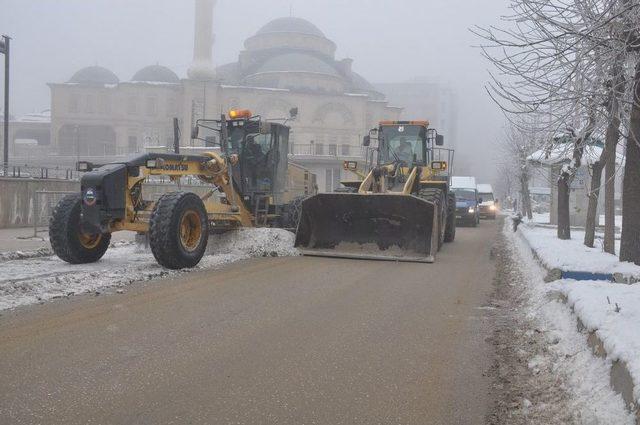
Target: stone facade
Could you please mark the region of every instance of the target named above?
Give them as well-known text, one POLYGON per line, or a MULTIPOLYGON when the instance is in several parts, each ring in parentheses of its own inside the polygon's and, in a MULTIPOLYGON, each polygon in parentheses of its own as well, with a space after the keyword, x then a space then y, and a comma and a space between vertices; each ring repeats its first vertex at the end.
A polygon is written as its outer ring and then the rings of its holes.
MULTIPOLYGON (((150 146, 171 146, 173 142, 173 117, 178 117, 182 128, 180 144, 184 146, 198 145, 198 141, 190 140, 190 129, 198 118, 218 118, 221 112, 234 108, 248 109, 266 119, 285 119, 292 108, 298 108, 298 118, 287 123, 291 128, 291 159, 316 173, 319 190, 324 191, 335 189, 342 175, 341 160, 361 157, 361 139, 379 120, 399 118, 402 109, 389 106, 384 96, 351 69, 352 59, 335 60, 336 45, 311 23, 300 18, 280 18, 268 23, 245 42, 245 49, 239 55, 238 61, 213 69, 207 68, 212 61, 205 52, 212 47, 200 38, 210 33, 210 19, 196 18, 196 36, 193 65, 188 72, 190 78, 180 79, 173 71, 159 65, 145 67, 133 76, 130 81, 122 81, 107 69, 95 66, 79 70, 67 83, 51 83, 51 150, 46 154, 66 158, 94 158, 119 156, 140 152, 150 146)), ((196 7, 206 11, 213 8, 214 0, 197 0, 196 7)))

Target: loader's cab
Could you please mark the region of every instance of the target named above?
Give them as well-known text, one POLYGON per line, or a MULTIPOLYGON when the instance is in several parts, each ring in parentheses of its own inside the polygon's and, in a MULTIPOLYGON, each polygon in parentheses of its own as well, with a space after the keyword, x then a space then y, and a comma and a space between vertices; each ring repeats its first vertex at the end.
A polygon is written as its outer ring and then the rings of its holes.
POLYGON ((228 120, 225 115, 219 120, 198 120, 193 134, 200 140, 212 140, 219 148, 224 157, 228 158, 231 165, 233 182, 238 192, 242 195, 243 201, 249 210, 254 210, 260 199, 269 198, 269 205, 276 208, 284 203, 288 162, 289 127, 279 123, 261 121, 260 116, 253 116, 247 111, 240 111, 234 115, 232 111, 228 120))

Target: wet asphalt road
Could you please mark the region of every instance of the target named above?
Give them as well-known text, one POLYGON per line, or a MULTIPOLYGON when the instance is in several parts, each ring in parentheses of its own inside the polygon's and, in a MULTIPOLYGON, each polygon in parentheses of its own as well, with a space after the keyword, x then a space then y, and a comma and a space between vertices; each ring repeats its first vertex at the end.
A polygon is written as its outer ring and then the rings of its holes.
POLYGON ((495 269, 489 253, 498 231, 499 222, 484 221, 478 229, 460 228, 455 243, 445 245, 434 264, 401 263, 304 257, 255 259, 236 263, 217 271, 189 273, 178 278, 130 286, 124 295, 86 296, 5 312, 0 318, 0 424, 471 424, 481 424, 491 404, 488 379, 483 376, 492 361, 492 349, 484 339, 492 335, 486 309, 482 308, 490 296, 495 269))

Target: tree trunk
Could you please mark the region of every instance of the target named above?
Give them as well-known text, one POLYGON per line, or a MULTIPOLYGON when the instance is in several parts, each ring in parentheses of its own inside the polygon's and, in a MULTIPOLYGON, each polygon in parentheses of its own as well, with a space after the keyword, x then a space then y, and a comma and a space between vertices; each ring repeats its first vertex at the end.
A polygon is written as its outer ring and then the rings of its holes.
POLYGON ((623 217, 620 256, 620 260, 633 262, 640 265, 640 212, 640 168, 640 61, 636 62, 633 93, 633 103, 630 116, 629 127, 629 134, 626 147, 626 158, 623 187, 623 217))
MULTIPOLYGON (((617 106, 615 113, 611 116, 609 124, 606 131, 605 142, 605 156, 606 160, 605 169, 605 203, 604 210, 605 220, 604 243, 604 251, 611 254, 615 254, 615 187, 616 165, 616 150, 619 139, 620 118, 619 113, 619 109, 617 106)), ((612 100, 618 105, 618 99, 612 100)))
POLYGON ((557 218, 558 222, 557 231, 557 236, 559 239, 566 240, 571 239, 570 222, 569 199, 569 183, 567 178, 560 176, 558 180, 558 209, 557 218))
POLYGON ((528 187, 529 181, 528 175, 524 172, 520 177, 521 189, 520 187, 521 195, 521 204, 520 208, 524 216, 525 214, 530 221, 532 218, 532 212, 530 194, 528 187))
POLYGON ((588 195, 589 201, 588 206, 585 230, 584 245, 590 247, 594 247, 595 229, 598 219, 597 210, 603 167, 605 156, 605 151, 603 150, 600 158, 592 166, 592 174, 590 186, 590 190, 588 195))
POLYGON ((603 246, 605 252, 615 255, 615 186, 616 166, 617 154, 616 156, 617 145, 619 141, 621 120, 620 117, 620 103, 626 87, 624 75, 622 68, 625 56, 624 54, 620 54, 616 57, 612 73, 613 81, 608 108, 609 112, 608 123, 605 136, 605 146, 604 150, 605 156, 605 202, 604 211, 605 219, 604 242, 603 246))

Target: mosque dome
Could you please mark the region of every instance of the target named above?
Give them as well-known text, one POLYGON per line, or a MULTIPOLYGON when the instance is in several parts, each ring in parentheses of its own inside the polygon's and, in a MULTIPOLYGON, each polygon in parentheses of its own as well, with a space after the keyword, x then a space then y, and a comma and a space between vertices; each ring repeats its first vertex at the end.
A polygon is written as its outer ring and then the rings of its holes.
POLYGON ((68 82, 70 83, 83 84, 94 84, 99 85, 116 84, 120 83, 118 77, 111 71, 103 67, 97 66, 91 66, 79 70, 74 74, 68 82))
POLYGON ((259 35, 263 34, 282 33, 291 33, 311 35, 325 38, 325 35, 312 23, 302 18, 290 17, 282 17, 271 21, 258 30, 256 34, 259 35))
POLYGON ((179 76, 170 69, 166 67, 159 65, 151 65, 141 69, 132 77, 132 81, 137 82, 148 82, 171 83, 180 83, 179 76))

